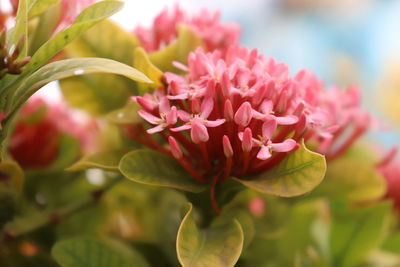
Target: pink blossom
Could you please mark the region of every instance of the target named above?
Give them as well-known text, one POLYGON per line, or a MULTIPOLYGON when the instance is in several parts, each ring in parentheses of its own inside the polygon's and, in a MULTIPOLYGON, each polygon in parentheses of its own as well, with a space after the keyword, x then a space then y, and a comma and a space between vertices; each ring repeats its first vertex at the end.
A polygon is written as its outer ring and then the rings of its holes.
POLYGON ((398 148, 393 148, 395 149, 390 150, 383 160, 379 163, 377 167, 380 172, 386 180, 387 187, 387 191, 385 197, 387 199, 391 199, 393 202, 395 208, 400 212, 400 161, 395 159, 397 152, 398 148))
POLYGON ((142 125, 136 125, 132 137, 143 144, 173 157, 196 179, 202 182, 211 182, 212 186, 232 176, 243 177, 257 174, 273 168, 298 147, 301 139, 317 141, 318 149, 336 153, 338 148, 330 146, 335 140, 339 127, 346 127, 348 123, 359 123, 364 129, 366 125, 361 123, 361 115, 365 113, 359 108, 355 91, 348 92, 338 91, 335 97, 327 96, 335 91, 327 91, 318 80, 308 71, 302 71, 291 79, 287 66, 270 58, 266 58, 256 50, 251 50, 245 47, 231 47, 224 53, 217 51, 205 53, 201 47, 190 54, 187 66, 179 65, 182 70, 187 70, 185 75, 166 73, 166 85, 154 92, 152 96, 136 97, 136 101, 144 108, 139 113, 149 124, 158 126, 146 130, 142 125), (150 134, 159 134, 169 145, 153 138, 150 134), (177 119, 167 119, 170 112, 176 115, 177 119), (151 100, 159 99, 159 95, 163 95, 160 102, 151 100))
POLYGON ((200 36, 206 46, 207 50, 212 51, 217 49, 224 50, 229 46, 237 44, 239 37, 239 26, 234 23, 220 23, 220 13, 217 11, 213 12, 206 9, 202 9, 198 13, 191 16, 186 13, 176 4, 172 9, 164 8, 159 15, 157 15, 153 22, 152 27, 148 28, 140 26, 133 30, 139 39, 142 46, 149 52, 157 51, 168 45, 178 38, 178 26, 181 24, 185 24, 194 32, 200 36))

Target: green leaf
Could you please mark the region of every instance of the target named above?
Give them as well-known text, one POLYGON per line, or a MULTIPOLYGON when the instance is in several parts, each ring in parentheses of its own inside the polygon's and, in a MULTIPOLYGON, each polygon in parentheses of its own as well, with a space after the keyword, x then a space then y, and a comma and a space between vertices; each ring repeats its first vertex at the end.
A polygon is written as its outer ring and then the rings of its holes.
POLYGON ((21 192, 24 181, 24 173, 20 166, 15 162, 13 161, 7 160, 0 163, 0 188, 6 189, 9 190, 16 192, 21 192))
POLYGON ((178 29, 178 36, 177 40, 173 42, 169 45, 163 49, 152 53, 148 56, 153 64, 163 71, 175 72, 180 70, 175 68, 172 64, 173 61, 177 61, 181 63, 186 64, 189 53, 193 51, 198 47, 202 47, 203 43, 199 36, 197 36, 188 26, 181 24, 178 29))
POLYGON ((117 150, 114 150, 98 152, 84 157, 65 170, 70 171, 78 171, 93 168, 98 168, 106 170, 115 171, 119 171, 118 166, 120 161, 122 157, 130 151, 129 149, 121 149, 117 150))
MULTIPOLYGON (((19 102, 19 106, 23 103, 34 93, 49 82, 66 78, 78 75, 103 72, 101 73, 109 73, 122 75, 130 79, 142 82, 151 82, 145 75, 133 68, 121 63, 109 59, 95 58, 81 58, 77 59, 71 59, 63 60, 51 63, 43 67, 24 80, 17 90, 16 97, 20 97, 19 102)), ((111 95, 114 92, 110 92, 111 95)))
POLYGON ((156 151, 141 149, 139 150, 133 151, 125 155, 120 161, 119 168, 122 174, 129 179, 139 183, 157 186, 170 187, 196 193, 204 191, 206 187, 206 185, 199 182, 189 175, 177 161, 173 158, 156 151))
POLYGON ((400 254, 400 231, 395 231, 397 232, 392 232, 390 236, 388 236, 383 245, 382 248, 384 250, 400 254))
POLYGON ((162 82, 161 80, 163 76, 163 72, 153 65, 148 57, 147 53, 145 51, 142 47, 137 47, 135 50, 134 56, 133 67, 134 67, 144 73, 147 77, 154 82, 154 83, 150 85, 142 84, 138 84, 138 89, 140 94, 145 94, 143 93, 150 92, 154 88, 163 86, 162 82))
POLYGON ((147 262, 136 252, 135 256, 128 257, 112 247, 97 239, 86 237, 80 237, 63 241, 56 243, 52 250, 52 255, 59 264, 63 267, 129 267, 133 266, 144 267, 148 266, 147 262))
POLYGON ((95 25, 97 23, 119 11, 123 7, 123 2, 112 0, 102 1, 94 4, 88 7, 81 12, 72 25, 62 30, 38 49, 31 59, 29 63, 25 68, 25 71, 29 73, 36 70, 44 64, 68 44, 88 29, 95 25))
POLYGON ((253 178, 247 180, 234 178, 241 183, 246 186, 262 193, 270 194, 285 197, 292 197, 301 195, 309 192, 319 185, 325 176, 326 166, 326 162, 324 156, 309 150, 305 147, 304 143, 302 143, 301 147, 294 152, 288 154, 280 164, 272 169, 253 178))
POLYGON ((90 75, 86 75, 79 77, 78 76, 62 80, 60 84, 63 95, 67 102, 73 107, 81 109, 93 115, 97 116, 106 114, 116 109, 121 108, 126 104, 128 99, 133 93, 127 84, 118 76, 106 74, 92 74, 90 75))
POLYGON ((343 267, 354 266, 362 262, 369 252, 378 247, 382 240, 388 226, 389 215, 391 207, 390 203, 384 202, 360 208, 350 208, 342 205, 342 203, 333 203, 331 207, 332 213, 332 226, 330 235, 331 239, 330 243, 333 257, 333 266, 343 267))
POLYGON ((59 171, 63 169, 67 166, 68 166, 78 158, 81 151, 80 143, 78 139, 76 137, 65 134, 64 133, 61 137, 59 151, 56 161, 55 161, 50 165, 46 171, 59 171))
POLYGON ((319 187, 311 194, 314 196, 320 196, 334 198, 344 198, 350 201, 358 202, 375 200, 381 198, 386 192, 386 183, 383 177, 378 172, 373 162, 355 158, 344 156, 329 163, 327 171, 326 177, 319 187))
POLYGON ((204 229, 199 229, 195 222, 191 203, 188 211, 183 219, 180 227, 178 231, 177 242, 176 244, 178 259, 182 266, 187 267, 207 266, 220 267, 234 266, 238 260, 242 250, 244 239, 242 230, 240 225, 236 220, 223 223, 212 224, 210 228, 204 229))
POLYGON ((28 45, 28 17, 27 13, 28 11, 27 0, 20 0, 18 5, 18 9, 17 14, 15 20, 15 25, 13 29, 11 29, 11 34, 7 41, 8 41, 8 45, 9 49, 12 45, 16 46, 22 36, 25 36, 24 46, 23 46, 22 50, 19 55, 18 58, 22 58, 26 56, 27 55, 28 45))
POLYGON ((138 115, 137 111, 141 109, 140 105, 133 101, 129 101, 123 108, 115 110, 109 113, 105 116, 108 122, 115 124, 134 124, 142 122, 144 120, 138 115))
POLYGON ((32 18, 39 15, 47 10, 51 7, 55 5, 61 1, 59 0, 31 0, 29 1, 28 10, 29 18, 32 18))
POLYGON ((105 19, 88 30, 65 48, 66 53, 71 57, 99 57, 112 59, 126 64, 131 65, 133 61, 134 53, 135 48, 139 45, 138 41, 132 33, 128 32, 114 22, 105 19))

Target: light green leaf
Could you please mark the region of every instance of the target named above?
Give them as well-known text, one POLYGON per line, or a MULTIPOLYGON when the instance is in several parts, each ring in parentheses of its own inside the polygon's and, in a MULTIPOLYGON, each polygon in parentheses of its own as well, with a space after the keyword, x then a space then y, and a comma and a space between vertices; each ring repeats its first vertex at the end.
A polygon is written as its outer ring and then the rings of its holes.
POLYGON ((234 266, 240 256, 243 246, 244 239, 242 229, 240 225, 236 220, 224 223, 212 224, 210 228, 204 229, 199 229, 195 222, 193 212, 192 205, 190 204, 188 212, 183 219, 179 229, 176 243, 178 259, 182 266, 187 267, 204 267, 208 266, 219 267, 225 267, 234 266))
POLYGON ((33 72, 44 64, 63 48, 88 29, 97 23, 119 11, 123 7, 123 2, 112 0, 98 2, 88 7, 81 12, 72 25, 62 30, 37 50, 26 67, 26 72, 33 72))
POLYGON ((319 187, 311 195, 334 198, 345 198, 351 201, 369 201, 381 198, 386 193, 386 183, 383 177, 378 172, 373 162, 361 159, 344 156, 329 163, 327 171, 326 177, 319 187))
MULTIPOLYGON (((95 58, 80 58, 78 59, 69 59, 51 63, 43 67, 24 80, 17 90, 16 95, 21 97, 18 99, 20 105, 23 103, 34 93, 49 82, 66 78, 78 75, 103 72, 101 73, 108 73, 122 75, 130 79, 142 82, 151 82, 145 75, 133 68, 121 63, 109 59, 95 58)), ((110 92, 111 95, 114 92, 110 92)))
POLYGON ((149 59, 147 54, 143 48, 138 46, 135 50, 134 56, 133 67, 134 67, 142 72, 154 82, 155 83, 150 85, 142 84, 138 84, 138 89, 140 94, 143 94, 152 90, 153 88, 160 87, 163 85, 161 81, 161 80, 163 76, 163 72, 159 70, 156 66, 153 65, 149 59))
POLYGON ((23 46, 22 50, 19 55, 18 58, 22 58, 26 56, 27 55, 28 45, 28 17, 27 13, 28 11, 27 0, 20 0, 18 5, 18 9, 17 14, 15 20, 15 24, 14 28, 11 29, 11 34, 7 41, 9 49, 12 45, 16 46, 22 36, 25 36, 24 46, 23 46))
POLYGON ((15 162, 10 160, 6 160, 0 163, 0 188, 6 189, 9 190, 16 192, 21 192, 24 181, 24 173, 20 166, 15 162))
POLYGON ((61 241, 55 244, 52 250, 52 255, 57 262, 63 267, 133 267, 131 266, 146 267, 150 265, 137 253, 133 256, 128 257, 121 253, 119 251, 99 240, 94 238, 84 237, 79 237, 77 238, 61 241))
POLYGON ((71 106, 84 110, 89 113, 97 116, 106 114, 116 109, 121 108, 126 104, 128 99, 133 93, 127 84, 118 76, 103 73, 101 74, 94 74, 74 77, 62 80, 60 84, 63 95, 66 100, 71 106))
POLYGON ((319 185, 325 176, 326 166, 326 162, 324 156, 309 150, 305 147, 304 143, 302 143, 301 147, 294 152, 288 154, 284 160, 279 165, 268 171, 250 179, 242 178, 244 179, 233 178, 235 179, 244 185, 262 193, 270 194, 285 197, 292 197, 301 195, 309 192, 319 185))
POLYGON ((112 59, 126 64, 131 65, 133 61, 134 50, 139 44, 135 36, 131 33, 125 30, 114 22, 105 19, 88 30, 73 42, 64 48, 69 57, 99 57, 112 59))
POLYGON ((195 34, 188 26, 181 24, 178 29, 178 36, 177 40, 173 42, 169 45, 163 49, 152 53, 148 56, 153 64, 163 71, 167 71, 176 72, 177 70, 172 64, 173 61, 177 61, 181 63, 186 64, 189 53, 193 51, 198 47, 202 47, 204 45, 200 37, 195 34))
POLYGON ((93 168, 98 168, 106 170, 115 171, 119 171, 118 166, 120 161, 122 157, 130 151, 129 149, 120 149, 118 150, 114 150, 98 152, 94 154, 88 155, 84 157, 74 164, 65 170, 69 171, 78 171, 93 168))
POLYGON ((59 0, 29 0, 28 10, 29 18, 32 18, 39 15, 47 10, 51 7, 55 5, 61 1, 59 0))
POLYGON ((333 256, 333 266, 344 267, 356 266, 374 249, 378 247, 382 241, 388 225, 389 214, 391 207, 390 203, 384 202, 359 208, 350 208, 339 203, 333 203, 331 207, 332 213, 332 226, 330 235, 331 239, 330 243, 333 256))
POLYGON ((119 169, 124 176, 131 180, 139 183, 157 186, 170 187, 196 193, 204 191, 206 187, 206 185, 199 182, 189 175, 177 161, 171 157, 155 151, 142 149, 140 150, 132 151, 123 157, 119 165, 119 169))

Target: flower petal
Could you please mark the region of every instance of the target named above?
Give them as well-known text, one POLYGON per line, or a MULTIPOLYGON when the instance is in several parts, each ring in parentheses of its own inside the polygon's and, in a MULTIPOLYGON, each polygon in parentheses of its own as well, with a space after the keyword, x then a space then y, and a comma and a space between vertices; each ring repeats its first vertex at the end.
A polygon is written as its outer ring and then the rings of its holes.
POLYGON ((263 137, 268 138, 266 139, 271 139, 277 127, 277 123, 276 120, 270 120, 264 123, 263 123, 262 127, 262 131, 263 137))
POLYGON ((261 160, 265 160, 271 157, 270 149, 266 146, 261 146, 261 148, 258 153, 257 156, 257 158, 261 160))
POLYGON ((163 124, 161 124, 157 126, 149 129, 148 128, 147 133, 152 134, 163 131, 165 128, 163 124))
POLYGON ((298 117, 293 115, 286 115, 288 116, 276 117, 275 117, 276 122, 280 125, 292 125, 298 122, 298 117))
POLYGON ((224 122, 225 124, 225 119, 218 119, 214 121, 210 121, 206 120, 204 123, 205 126, 208 127, 216 127, 222 125, 224 122))
POLYGON ((159 121, 162 119, 160 118, 159 118, 143 110, 139 110, 138 113, 143 119, 152 124, 159 124, 159 121))
POLYGON ((273 151, 278 152, 288 152, 295 148, 297 144, 298 143, 294 140, 292 139, 288 139, 281 143, 270 144, 273 151))
POLYGON ((192 123, 191 132, 191 138, 193 142, 197 144, 208 141, 209 139, 208 131, 207 130, 206 126, 202 124, 197 121, 195 121, 192 123))
POLYGON ((186 125, 178 126, 180 127, 170 128, 171 131, 175 132, 187 130, 192 128, 192 125, 188 124, 184 124, 186 125))

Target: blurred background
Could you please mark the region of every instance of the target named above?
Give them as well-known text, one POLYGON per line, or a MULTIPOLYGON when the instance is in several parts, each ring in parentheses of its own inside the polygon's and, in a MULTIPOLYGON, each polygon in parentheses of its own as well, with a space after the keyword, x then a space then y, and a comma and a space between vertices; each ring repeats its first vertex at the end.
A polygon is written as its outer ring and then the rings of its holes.
POLYGON ((241 43, 264 53, 288 64, 292 74, 303 68, 312 69, 328 86, 335 85, 345 87, 356 84, 363 88, 363 105, 381 120, 380 131, 373 131, 370 137, 378 138, 386 148, 400 143, 400 0, 240 0, 180 0, 159 0, 139 1, 127 0, 124 9, 112 18, 126 28, 132 29, 139 24, 146 26, 150 25, 153 19, 164 7, 178 4, 190 13, 195 12, 204 7, 221 10, 222 21, 234 21, 240 24, 242 29, 241 43))

